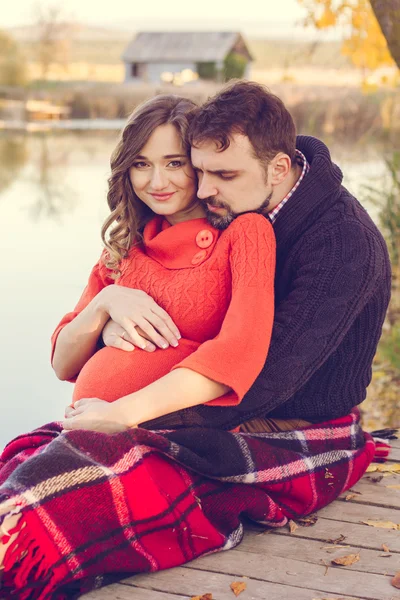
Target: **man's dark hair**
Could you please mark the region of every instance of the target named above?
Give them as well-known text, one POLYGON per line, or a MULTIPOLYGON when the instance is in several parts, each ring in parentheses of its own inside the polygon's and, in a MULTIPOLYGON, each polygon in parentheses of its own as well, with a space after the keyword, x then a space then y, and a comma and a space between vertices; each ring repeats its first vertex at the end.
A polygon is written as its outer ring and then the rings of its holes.
POLYGON ((252 145, 256 156, 262 163, 269 163, 278 152, 283 152, 289 156, 293 163, 295 159, 296 141, 296 131, 293 119, 281 100, 273 94, 264 86, 253 82, 236 80, 230 83, 198 109, 194 110, 188 130, 189 143, 195 147, 206 141, 214 141, 223 152, 229 145, 231 136, 236 133, 247 135, 252 145))

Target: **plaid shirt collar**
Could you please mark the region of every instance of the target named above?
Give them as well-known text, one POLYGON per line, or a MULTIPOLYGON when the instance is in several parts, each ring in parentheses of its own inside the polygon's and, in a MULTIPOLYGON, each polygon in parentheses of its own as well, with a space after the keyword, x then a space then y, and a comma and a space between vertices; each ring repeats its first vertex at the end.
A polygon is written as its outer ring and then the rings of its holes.
POLYGON ((293 195, 308 172, 310 168, 310 166, 305 156, 300 150, 296 149, 296 156, 298 164, 302 167, 302 172, 299 178, 293 187, 289 192, 282 200, 272 211, 267 214, 271 222, 274 223, 279 213, 283 207, 293 195))

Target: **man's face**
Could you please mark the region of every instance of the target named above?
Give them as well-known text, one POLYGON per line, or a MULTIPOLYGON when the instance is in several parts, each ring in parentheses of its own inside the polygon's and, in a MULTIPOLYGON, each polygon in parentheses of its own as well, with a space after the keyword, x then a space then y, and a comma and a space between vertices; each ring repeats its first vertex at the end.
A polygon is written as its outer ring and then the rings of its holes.
POLYGON ((240 134, 233 134, 230 139, 230 146, 224 151, 219 151, 216 143, 212 141, 207 141, 191 149, 191 157, 193 166, 198 176, 199 185, 197 196, 204 204, 209 222, 218 229, 224 229, 240 214, 247 212, 267 213, 272 193, 272 187, 268 182, 268 165, 262 165, 259 159, 255 157, 253 148, 247 136, 240 134))

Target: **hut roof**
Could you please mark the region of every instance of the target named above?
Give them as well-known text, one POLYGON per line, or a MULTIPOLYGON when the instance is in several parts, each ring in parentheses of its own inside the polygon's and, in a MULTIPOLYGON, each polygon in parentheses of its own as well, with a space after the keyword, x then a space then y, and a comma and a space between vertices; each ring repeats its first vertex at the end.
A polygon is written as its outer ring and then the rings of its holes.
POLYGON ((122 58, 125 62, 173 62, 177 61, 204 62, 222 61, 238 42, 250 61, 253 59, 240 33, 231 31, 219 32, 177 32, 139 32, 124 51, 122 58))

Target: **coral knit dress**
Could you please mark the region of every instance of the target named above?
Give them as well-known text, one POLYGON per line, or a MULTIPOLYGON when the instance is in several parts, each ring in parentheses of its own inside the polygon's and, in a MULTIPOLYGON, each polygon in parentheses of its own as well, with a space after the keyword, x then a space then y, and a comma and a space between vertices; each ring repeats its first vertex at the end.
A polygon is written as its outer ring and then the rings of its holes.
POLYGON ((274 299, 275 240, 271 223, 261 215, 249 213, 236 218, 230 226, 222 232, 212 227, 206 219, 194 219, 171 226, 164 217, 156 216, 145 226, 143 246, 134 246, 120 265, 121 275, 116 281, 110 278, 110 272, 100 259, 91 272, 88 283, 74 311, 65 315, 52 336, 53 351, 60 331, 107 285, 120 285, 145 291, 168 313, 179 328, 182 337, 177 348, 157 349, 152 354, 137 348, 132 353, 109 347, 99 350, 90 358, 77 375, 73 399, 96 397, 110 402, 141 389, 176 368, 183 367, 191 369, 231 388, 231 392, 208 403, 221 406, 238 404, 255 380, 265 363, 272 332, 274 299))

